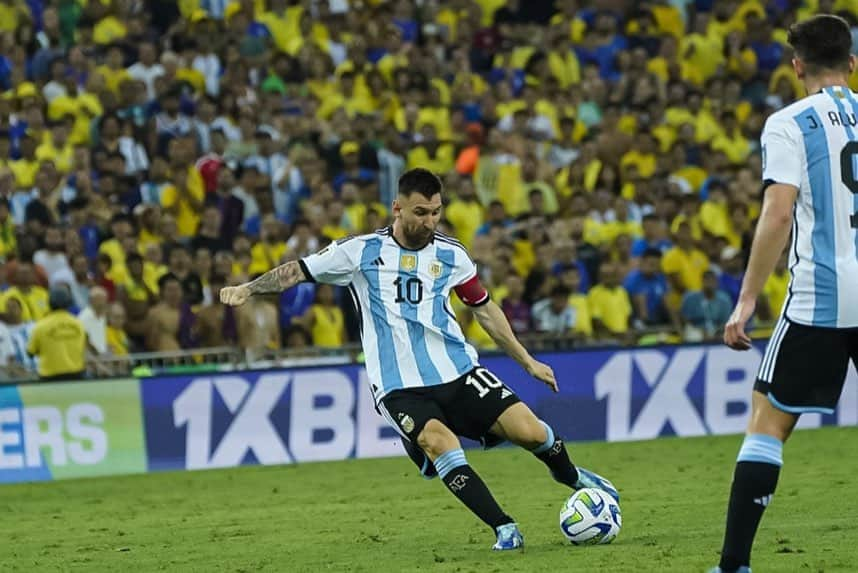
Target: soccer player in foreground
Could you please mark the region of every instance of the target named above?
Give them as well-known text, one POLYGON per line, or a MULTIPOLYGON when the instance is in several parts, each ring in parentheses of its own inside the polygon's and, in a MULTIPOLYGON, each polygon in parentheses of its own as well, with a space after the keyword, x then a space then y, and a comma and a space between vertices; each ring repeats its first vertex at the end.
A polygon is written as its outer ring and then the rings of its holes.
POLYGON ((563 441, 516 396, 506 385, 478 363, 477 353, 466 340, 449 306, 449 291, 454 290, 495 342, 533 376, 555 391, 559 390, 551 367, 534 359, 516 339, 504 315, 480 283, 475 265, 460 242, 437 231, 442 209, 442 184, 438 177, 425 169, 412 169, 400 177, 398 195, 393 204, 393 225, 374 233, 340 240, 305 258, 279 266, 251 282, 222 289, 219 297, 224 304, 241 305, 253 294, 278 293, 306 280, 348 286, 361 319, 361 333, 368 377, 378 410, 401 435, 404 447, 425 478, 440 476, 446 487, 496 534, 495 550, 516 549, 524 544, 515 520, 503 511, 479 476, 469 465, 457 435, 480 441, 488 447, 507 440, 529 450, 546 465, 555 480, 571 488, 596 487, 618 499, 617 491, 610 482, 571 463, 563 441))
POLYGON ((846 84, 854 66, 850 26, 840 17, 820 15, 791 26, 788 40, 794 51, 793 68, 810 95, 769 116, 762 134, 764 197, 762 210, 739 300, 725 330, 724 343, 737 350, 747 350, 752 342, 744 331, 766 279, 772 271, 791 234, 789 294, 762 361, 754 389, 750 422, 736 465, 728 508, 726 530, 720 565, 711 572, 750 572, 750 553, 759 522, 775 490, 782 463, 782 448, 802 412, 832 413, 839 399, 850 360, 858 360, 858 151, 858 97, 846 84))

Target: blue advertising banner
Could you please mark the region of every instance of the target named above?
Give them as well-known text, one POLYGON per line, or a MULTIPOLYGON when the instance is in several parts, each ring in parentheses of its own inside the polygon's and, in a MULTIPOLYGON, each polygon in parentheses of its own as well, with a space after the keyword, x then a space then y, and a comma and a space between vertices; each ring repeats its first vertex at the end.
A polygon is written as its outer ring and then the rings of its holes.
MULTIPOLYGON (((397 434, 375 410, 363 367, 340 366, 146 379, 140 382, 149 470, 196 469, 253 464, 276 464, 402 454, 397 434)), ((740 354, 720 345, 705 345, 543 354, 539 356, 556 370, 561 390, 558 395, 530 377, 510 358, 489 355, 481 363, 515 390, 524 401, 568 440, 639 440, 671 435, 692 436, 742 432, 747 424, 753 382, 765 347, 760 345, 740 354)), ((798 427, 817 427, 821 425, 858 425, 858 378, 851 367, 838 410, 833 415, 805 414, 798 427)))

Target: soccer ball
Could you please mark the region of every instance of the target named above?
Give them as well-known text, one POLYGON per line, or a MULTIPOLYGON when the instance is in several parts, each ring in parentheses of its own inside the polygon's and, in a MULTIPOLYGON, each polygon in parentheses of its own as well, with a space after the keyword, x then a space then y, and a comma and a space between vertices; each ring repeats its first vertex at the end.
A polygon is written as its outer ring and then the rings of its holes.
POLYGON ((559 520, 560 529, 564 536, 574 545, 583 545, 606 544, 610 543, 617 537, 622 525, 621 512, 618 504, 612 497, 603 491, 591 488, 585 488, 575 492, 565 503, 560 513, 559 520))

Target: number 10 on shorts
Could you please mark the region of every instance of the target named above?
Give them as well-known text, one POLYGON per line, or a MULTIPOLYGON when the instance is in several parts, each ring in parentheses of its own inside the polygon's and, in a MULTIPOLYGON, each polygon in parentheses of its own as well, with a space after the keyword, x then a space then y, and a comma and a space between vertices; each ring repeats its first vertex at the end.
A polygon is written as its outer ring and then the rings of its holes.
POLYGON ((466 377, 465 384, 472 386, 478 391, 479 398, 483 398, 489 393, 491 389, 497 389, 505 387, 501 381, 485 368, 479 367, 466 377))

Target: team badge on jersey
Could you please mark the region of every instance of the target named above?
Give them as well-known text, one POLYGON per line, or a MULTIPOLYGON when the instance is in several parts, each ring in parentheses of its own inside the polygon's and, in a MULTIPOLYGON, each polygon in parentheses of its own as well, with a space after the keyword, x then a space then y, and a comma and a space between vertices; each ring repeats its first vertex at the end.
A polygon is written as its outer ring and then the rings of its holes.
POLYGON ((443 266, 441 262, 436 260, 430 263, 428 271, 431 276, 436 279, 440 277, 443 271, 443 266))
POLYGON ((417 257, 414 255, 406 255, 401 255, 400 264, 400 269, 404 271, 411 271, 417 268, 417 257))

